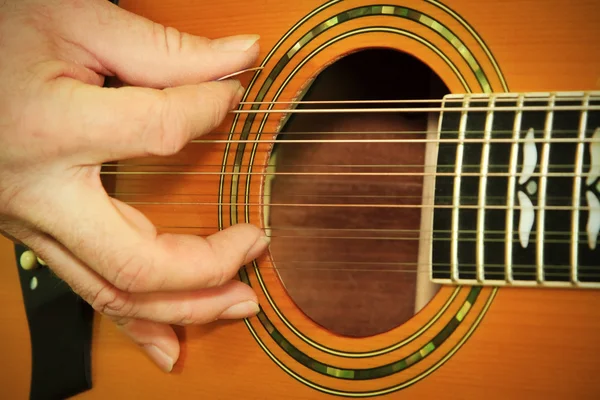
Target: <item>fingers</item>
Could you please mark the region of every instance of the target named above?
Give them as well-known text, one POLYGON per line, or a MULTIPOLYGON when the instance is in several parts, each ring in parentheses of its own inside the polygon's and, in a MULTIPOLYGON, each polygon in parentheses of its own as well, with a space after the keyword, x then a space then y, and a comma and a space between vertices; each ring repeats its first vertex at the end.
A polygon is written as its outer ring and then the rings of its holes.
POLYGON ((241 282, 233 281, 220 287, 193 292, 145 294, 128 294, 113 287, 91 270, 60 244, 48 236, 34 230, 11 219, 3 219, 0 223, 1 230, 17 238, 39 255, 58 277, 65 281, 72 289, 96 310, 112 319, 128 337, 138 344, 157 365, 166 372, 170 372, 179 357, 180 347, 176 336, 170 324, 194 324, 211 322, 217 319, 238 319, 252 316, 258 312, 257 299, 253 291, 241 282))
MULTIPOLYGON (((122 203, 115 208, 116 200, 111 201, 102 191, 83 180, 77 179, 57 185, 52 199, 48 199, 50 209, 57 210, 50 215, 39 208, 28 210, 35 218, 42 230, 55 238, 104 279, 122 291, 133 293, 143 292, 192 290, 220 286, 234 277, 241 266, 251 261, 264 252, 269 244, 259 228, 250 225, 237 225, 219 232, 205 239, 192 235, 157 234, 145 228, 140 230, 140 219, 151 225, 140 213, 136 214, 137 222, 127 216, 134 213, 130 207, 122 203)), ((196 297, 188 301, 199 301, 196 297)))
POLYGON ((32 247, 37 251, 56 274, 97 311, 118 321, 124 318, 131 318, 152 321, 158 323, 184 325, 208 323, 220 319, 237 319, 252 316, 258 312, 257 297, 250 287, 238 281, 230 281, 220 286, 201 290, 172 293, 165 292, 143 293, 131 293, 118 289, 102 278, 57 242, 45 237, 37 237, 32 247))
POLYGON ((253 65, 258 55, 258 35, 245 35, 213 40, 180 32, 173 28, 163 26, 113 5, 103 0, 90 1, 88 7, 69 8, 63 6, 58 23, 64 29, 68 39, 81 45, 93 54, 105 68, 117 75, 122 80, 133 85, 161 88, 213 80, 253 65))
POLYGON ((165 372, 171 372, 179 357, 180 351, 180 346, 176 335, 173 329, 170 325, 158 323, 150 321, 126 318, 111 317, 123 333, 144 350, 154 363, 165 372))
POLYGON ((161 91, 153 89, 128 87, 114 88, 101 88, 66 79, 51 84, 44 95, 49 99, 46 112, 50 121, 55 120, 54 115, 65 115, 61 119, 59 132, 67 132, 73 136, 72 153, 78 163, 86 165, 121 159, 153 155, 164 156, 175 154, 193 139, 214 129, 221 124, 229 111, 236 106, 244 92, 238 81, 230 80, 178 87, 161 91))
MULTIPOLYGON (((257 296, 250 287, 238 281, 230 281, 217 287, 191 291, 183 291, 175 293, 164 292, 144 293, 130 293, 116 288, 92 270, 62 245, 48 236, 34 231, 28 228, 23 228, 27 233, 22 241, 41 257, 60 279, 64 281, 83 299, 97 311, 118 321, 125 318, 141 319, 159 323, 183 325, 208 323, 220 319, 238 319, 255 315, 258 311, 258 303, 257 296)), ((14 228, 8 230, 14 232, 14 228)))

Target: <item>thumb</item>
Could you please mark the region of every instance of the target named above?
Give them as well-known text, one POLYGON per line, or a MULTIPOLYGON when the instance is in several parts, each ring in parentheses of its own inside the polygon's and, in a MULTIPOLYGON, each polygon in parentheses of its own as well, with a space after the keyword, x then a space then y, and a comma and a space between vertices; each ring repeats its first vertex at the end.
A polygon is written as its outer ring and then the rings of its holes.
POLYGON ((86 3, 83 11, 78 7, 62 7, 60 21, 66 22, 61 26, 68 26, 67 39, 80 45, 93 54, 103 66, 123 81, 131 85, 161 88, 208 81, 216 79, 252 66, 258 55, 258 35, 242 35, 213 40, 181 32, 174 28, 164 26, 120 8, 105 0, 93 0, 86 3))

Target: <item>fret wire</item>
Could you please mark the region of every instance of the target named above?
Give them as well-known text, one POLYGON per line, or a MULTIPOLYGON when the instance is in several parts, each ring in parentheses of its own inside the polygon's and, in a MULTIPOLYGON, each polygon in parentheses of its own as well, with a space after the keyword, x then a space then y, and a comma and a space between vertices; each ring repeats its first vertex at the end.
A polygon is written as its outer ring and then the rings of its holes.
MULTIPOLYGON (((546 198, 548 178, 547 177, 549 165, 550 143, 554 112, 552 111, 547 111, 544 132, 544 139, 548 141, 543 144, 540 165, 540 177, 538 197, 538 209, 537 229, 536 252, 536 277, 539 283, 543 283, 545 279, 544 276, 544 235, 546 204, 546 198)), ((555 95, 551 94, 549 101, 550 108, 553 108, 555 104, 555 95)))
POLYGON ((520 134, 522 117, 522 111, 520 111, 524 102, 524 97, 519 95, 518 102, 518 106, 519 110, 515 113, 515 117, 513 133, 513 143, 511 147, 509 176, 507 194, 507 210, 505 238, 505 278, 508 283, 513 282, 512 253, 512 242, 514 223, 513 219, 514 215, 515 199, 516 177, 519 147, 517 140, 520 134))
MULTIPOLYGON (((476 273, 478 282, 483 282, 484 278, 484 261, 485 213, 486 202, 487 182, 487 174, 489 171, 489 159, 491 132, 493 124, 494 111, 487 112, 484 134, 484 141, 482 149, 481 174, 479 188, 477 227, 476 262, 476 273)), ((489 107, 493 109, 495 102, 495 97, 490 95, 489 107)))
POLYGON ((452 279, 456 282, 459 278, 458 248, 459 222, 461 178, 463 158, 465 133, 468 113, 466 110, 469 106, 469 96, 465 95, 463 102, 463 110, 461 112, 461 116, 458 135, 458 142, 456 153, 456 161, 453 194, 452 227, 451 258, 451 269, 452 279))
MULTIPOLYGON (((581 198, 580 200, 581 182, 582 178, 576 174, 578 170, 581 174, 583 167, 584 143, 578 143, 577 145, 575 167, 575 175, 573 182, 573 186, 572 205, 574 209, 572 214, 571 235, 571 249, 570 266, 571 280, 574 284, 578 282, 578 257, 579 235, 579 211, 577 208, 580 204, 581 198)), ((582 110, 580 116, 580 124, 578 132, 578 138, 581 139, 581 138, 585 139, 585 131, 587 124, 587 111, 582 110)), ((585 94, 583 101, 583 105, 586 106, 589 104, 589 94, 585 94)))

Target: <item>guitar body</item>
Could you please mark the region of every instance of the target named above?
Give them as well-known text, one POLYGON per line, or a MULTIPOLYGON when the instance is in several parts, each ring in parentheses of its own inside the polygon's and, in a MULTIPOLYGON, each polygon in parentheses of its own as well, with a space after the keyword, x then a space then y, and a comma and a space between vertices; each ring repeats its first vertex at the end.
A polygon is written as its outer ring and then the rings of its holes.
MULTIPOLYGON (((338 132, 329 136, 343 141, 347 131, 363 132, 357 137, 369 139, 369 132, 405 130, 409 138, 421 138, 431 122, 419 116, 387 114, 298 114, 288 120, 285 113, 233 114, 211 137, 228 143, 192 143, 178 155, 163 159, 133 160, 106 169, 106 191, 138 207, 163 231, 207 235, 237 222, 252 222, 270 231, 273 236, 270 253, 243 269, 239 277, 258 292, 262 312, 250 320, 179 328, 183 354, 171 375, 160 372, 109 320, 95 315, 92 344, 92 388, 78 398, 161 398, 168 397, 221 399, 323 399, 336 397, 454 399, 488 398, 493 399, 594 399, 600 397, 600 291, 591 288, 446 285, 430 285, 426 266, 382 271, 368 264, 395 259, 417 266, 424 216, 419 208, 377 212, 323 207, 276 207, 276 203, 313 204, 317 197, 301 200, 291 194, 331 196, 322 202, 357 203, 347 196, 379 193, 374 202, 384 203, 383 194, 405 193, 397 204, 413 204, 427 187, 428 147, 423 143, 357 145, 316 143, 310 148, 279 146, 275 162, 273 140, 281 130, 305 139, 324 138, 313 133, 338 132), (420 169, 393 169, 418 174, 398 178, 388 174, 359 176, 353 181, 312 176, 277 175, 272 181, 263 174, 271 168, 284 172, 287 165, 329 165, 328 172, 343 164, 420 165, 420 169), (412 231, 411 239, 374 244, 367 233, 341 240, 276 233, 282 225, 298 235, 303 226, 347 230, 351 215, 354 227, 385 229, 403 228, 412 231), (327 262, 348 263, 343 269, 293 269, 294 257, 324 263, 319 254, 330 255, 327 262), (367 271, 348 266, 359 261, 367 271), (249 139, 245 145, 232 139, 249 139)), ((329 1, 256 1, 224 0, 217 2, 126 0, 119 6, 161 23, 209 38, 254 32, 261 35, 261 71, 240 76, 247 90, 244 101, 289 102, 301 98, 328 100, 441 98, 445 94, 600 90, 600 2, 539 1, 393 0, 381 3, 369 0, 329 1)), ((1 354, 0 391, 20 399, 28 396, 31 359, 28 330, 12 242, 0 241, 1 354)))

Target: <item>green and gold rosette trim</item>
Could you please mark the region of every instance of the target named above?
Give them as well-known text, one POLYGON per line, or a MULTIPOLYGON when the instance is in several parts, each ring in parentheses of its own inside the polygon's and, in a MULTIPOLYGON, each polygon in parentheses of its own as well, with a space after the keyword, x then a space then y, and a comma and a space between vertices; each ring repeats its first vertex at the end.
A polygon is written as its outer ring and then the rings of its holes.
MULTIPOLYGON (((433 317, 412 335, 387 347, 363 352, 351 352, 337 349, 312 339, 287 319, 275 302, 256 262, 251 265, 252 275, 245 268, 240 271, 240 280, 262 292, 267 300, 257 317, 245 321, 250 333, 268 356, 293 378, 320 392, 347 397, 367 397, 387 394, 409 386, 431 374, 452 356, 468 339, 479 324, 493 300, 496 290, 486 291, 477 287, 456 287, 446 302, 433 317), (397 355, 397 360, 369 368, 342 367, 311 357, 292 343, 299 340, 313 348, 312 354, 324 354, 331 360, 332 355, 346 366, 350 360, 360 361, 386 355, 397 355), (387 377, 386 384, 371 390, 353 390, 347 382, 374 381, 387 377), (422 336, 425 332, 434 333, 431 338, 416 350, 409 351, 405 348, 422 336), (436 354, 435 360, 425 368, 416 369, 414 374, 406 374, 415 366, 436 354), (316 383, 305 370, 334 380, 327 380, 328 384, 316 383), (268 316, 274 314, 285 327, 286 333, 277 329, 268 316), (390 385, 389 378, 401 373, 402 377, 390 385), (468 327, 461 327, 469 315, 473 312, 468 327), (450 337, 454 346, 444 346, 450 337)), ((464 20, 448 7, 436 1, 424 1, 426 5, 435 7, 447 17, 461 25, 482 51, 490 68, 486 70, 461 38, 441 22, 425 12, 395 4, 368 4, 339 11, 342 0, 335 0, 324 4, 303 18, 286 33, 267 55, 261 65, 264 69, 251 80, 243 101, 264 102, 267 97, 276 102, 285 88, 307 62, 333 44, 357 35, 380 32, 411 39, 438 56, 453 72, 467 94, 476 91, 488 92, 509 90, 496 62, 482 40, 464 20), (429 39, 400 26, 400 21, 410 21, 419 25, 451 45, 456 54, 446 54, 429 39), (318 45, 301 60, 296 60, 300 51, 315 40, 318 45), (343 29, 345 22, 360 20, 365 21, 359 28, 343 29), (340 32, 325 41, 319 41, 322 34, 335 28, 340 32), (457 56, 467 64, 469 70, 462 69, 451 60, 457 56), (282 76, 283 70, 293 61, 298 63, 286 77, 282 76), (297 41, 289 41, 293 33, 306 31, 297 41), (468 74, 475 78, 478 87, 470 87, 468 74), (493 89, 490 78, 492 74, 500 84, 493 89), (377 24, 371 25, 370 17, 386 17, 377 19, 377 24), (282 84, 275 88, 274 83, 283 77, 282 84), (250 92, 256 92, 254 98, 249 99, 250 92)), ((236 204, 243 198, 242 204, 251 204, 250 197, 253 175, 241 173, 251 171, 269 113, 249 113, 241 123, 238 114, 235 118, 225 150, 219 196, 220 203, 236 204), (232 135, 239 135, 240 140, 256 139, 257 143, 235 143, 232 135), (241 176, 246 176, 246 181, 241 186, 241 176), (227 160, 232 158, 234 163, 228 166, 227 160), (241 162, 249 156, 249 163, 241 162), (225 194, 228 185, 230 194, 225 194)), ((241 222, 251 222, 249 206, 232 207, 228 212, 219 204, 219 228, 223 229, 228 216, 231 225, 241 222)), ((251 109, 258 110, 262 105, 254 104, 251 109)), ((273 108, 272 102, 267 109, 273 108)))

